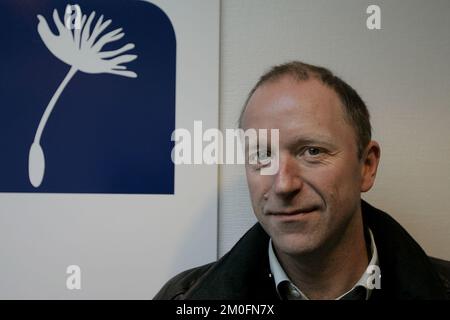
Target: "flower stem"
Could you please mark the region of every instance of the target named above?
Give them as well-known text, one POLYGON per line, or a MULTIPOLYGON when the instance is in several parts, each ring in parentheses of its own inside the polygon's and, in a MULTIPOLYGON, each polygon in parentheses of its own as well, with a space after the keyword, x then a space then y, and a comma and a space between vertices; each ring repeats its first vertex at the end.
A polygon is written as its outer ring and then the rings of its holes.
POLYGON ((58 99, 68 83, 78 70, 74 67, 72 66, 62 82, 61 83, 52 97, 45 110, 43 115, 42 116, 37 130, 35 135, 34 142, 35 143, 40 144, 40 141, 42 134, 47 122, 50 115, 58 99))

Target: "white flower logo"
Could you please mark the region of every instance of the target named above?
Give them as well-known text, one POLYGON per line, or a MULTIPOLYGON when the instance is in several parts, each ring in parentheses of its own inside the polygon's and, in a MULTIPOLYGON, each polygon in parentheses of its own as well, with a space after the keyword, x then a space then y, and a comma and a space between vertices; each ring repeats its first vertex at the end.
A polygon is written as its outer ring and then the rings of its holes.
POLYGON ((84 14, 81 20, 81 27, 73 30, 65 27, 60 18, 56 9, 53 12, 53 19, 58 31, 58 35, 53 34, 44 16, 38 15, 38 32, 43 42, 53 55, 71 67, 64 79, 59 86, 48 104, 41 119, 29 152, 29 177, 31 184, 35 187, 41 186, 45 171, 45 159, 43 150, 40 144, 42 134, 48 119, 58 99, 66 86, 77 71, 93 74, 108 73, 133 78, 137 77, 136 73, 127 69, 123 64, 130 62, 136 59, 137 55, 126 54, 122 55, 121 54, 130 50, 135 47, 133 43, 129 43, 118 49, 111 51, 101 51, 103 47, 107 44, 121 39, 124 35, 121 28, 116 29, 101 36, 102 32, 111 24, 111 20, 103 21, 103 15, 97 20, 95 25, 91 31, 91 26, 95 17, 95 12, 90 13, 89 18, 84 14))

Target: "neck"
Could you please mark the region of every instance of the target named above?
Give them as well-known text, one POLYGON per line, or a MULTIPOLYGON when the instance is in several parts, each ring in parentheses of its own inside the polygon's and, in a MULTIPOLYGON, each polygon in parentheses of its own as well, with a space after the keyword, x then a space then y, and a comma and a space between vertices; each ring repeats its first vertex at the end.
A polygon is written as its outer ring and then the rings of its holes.
POLYGON ((360 208, 350 221, 343 235, 337 241, 333 240, 328 242, 335 242, 332 247, 322 249, 302 257, 283 254, 274 247, 277 256, 286 273, 293 283, 310 299, 334 299, 348 291, 354 286, 366 269, 368 264, 368 255, 365 242, 364 231, 362 220, 361 210, 360 208))

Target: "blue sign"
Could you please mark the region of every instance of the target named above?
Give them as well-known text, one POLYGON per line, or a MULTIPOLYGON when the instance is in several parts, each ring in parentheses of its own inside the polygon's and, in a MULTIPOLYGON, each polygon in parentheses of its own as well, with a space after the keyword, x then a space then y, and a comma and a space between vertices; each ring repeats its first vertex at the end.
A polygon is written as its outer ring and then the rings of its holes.
POLYGON ((171 159, 172 142, 171 135, 175 127, 176 41, 172 24, 163 11, 153 4, 139 0, 78 0, 74 3, 59 0, 33 1, 1 0, 0 5, 0 156, 0 192, 81 193, 174 194, 174 165, 171 159))

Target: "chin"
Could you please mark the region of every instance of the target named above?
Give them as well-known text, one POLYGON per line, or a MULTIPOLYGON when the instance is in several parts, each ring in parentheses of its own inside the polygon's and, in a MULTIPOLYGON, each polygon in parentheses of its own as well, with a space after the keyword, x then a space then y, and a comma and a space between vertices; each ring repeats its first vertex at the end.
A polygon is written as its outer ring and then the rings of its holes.
POLYGON ((272 237, 272 239, 277 249, 282 251, 284 254, 297 256, 306 255, 313 253, 320 247, 320 241, 312 235, 296 234, 285 234, 272 237))

